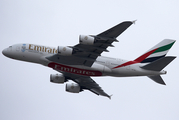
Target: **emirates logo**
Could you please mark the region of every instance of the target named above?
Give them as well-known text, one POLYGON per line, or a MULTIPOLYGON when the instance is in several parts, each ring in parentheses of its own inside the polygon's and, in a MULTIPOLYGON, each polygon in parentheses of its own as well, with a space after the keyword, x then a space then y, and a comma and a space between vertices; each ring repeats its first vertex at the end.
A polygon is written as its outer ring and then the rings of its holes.
POLYGON ((99 71, 97 71, 82 69, 68 66, 55 63, 51 62, 53 63, 49 63, 48 66, 56 70, 63 71, 61 72, 66 72, 75 74, 87 76, 100 76, 103 74, 99 71))

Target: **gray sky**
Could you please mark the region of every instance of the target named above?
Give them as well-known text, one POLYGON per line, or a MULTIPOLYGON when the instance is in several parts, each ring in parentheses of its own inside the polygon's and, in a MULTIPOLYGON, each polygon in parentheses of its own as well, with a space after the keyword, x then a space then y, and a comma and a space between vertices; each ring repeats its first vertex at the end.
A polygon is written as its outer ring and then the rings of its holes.
MULTIPOLYGON (((111 77, 100 77, 92 78, 109 94, 113 94, 112 101, 104 97, 98 96, 88 91, 81 92, 80 94, 74 94, 65 92, 65 84, 56 84, 50 83, 49 76, 57 72, 41 65, 14 60, 7 58, 1 54, 0 57, 1 61, 0 86, 0 120, 58 120, 83 119, 88 120, 97 119, 106 120, 110 119, 117 120, 121 119, 132 120, 137 120, 141 119, 150 120, 179 120, 179 87, 178 70, 179 66, 177 57, 170 65, 165 68, 169 74, 162 76, 168 86, 163 86, 155 83, 146 77, 117 78, 111 77)), ((119 0, 84 0, 77 0, 73 1, 61 0, 60 1, 54 0, 49 1, 45 0, 33 0, 29 1, 21 0, 16 1, 12 0, 0 0, 0 38, 1 42, 0 46, 0 50, 17 43, 32 43, 57 47, 59 45, 63 46, 68 45, 74 45, 78 43, 78 38, 80 34, 88 35, 89 34, 95 35, 121 22, 128 20, 137 20, 136 24, 127 29, 123 34, 118 37, 119 43, 114 43, 115 47, 109 49, 110 53, 103 53, 104 56, 114 57, 132 60, 142 54, 162 40, 167 38, 179 40, 179 0, 148 0, 144 2, 143 0, 127 0, 123 1, 119 0)), ((178 50, 179 44, 177 41, 167 55, 179 56, 178 50)))

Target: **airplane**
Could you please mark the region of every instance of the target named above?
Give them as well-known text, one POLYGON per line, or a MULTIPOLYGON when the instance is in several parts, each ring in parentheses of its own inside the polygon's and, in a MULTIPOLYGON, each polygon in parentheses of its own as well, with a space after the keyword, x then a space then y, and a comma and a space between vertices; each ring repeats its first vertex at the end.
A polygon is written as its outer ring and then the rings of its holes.
POLYGON ((88 90, 98 95, 107 97, 111 99, 111 95, 109 95, 90 77, 105 76, 119 77, 142 76, 146 76, 148 77, 157 83, 165 85, 165 83, 160 75, 166 74, 167 72, 163 70, 166 66, 176 58, 175 56, 166 56, 167 52, 168 52, 175 42, 175 40, 165 39, 160 42, 156 45, 140 56, 133 60, 126 60, 115 58, 106 57, 102 56, 102 52, 110 52, 106 49, 109 47, 115 47, 111 44, 119 40, 115 39, 136 21, 125 21, 97 35, 79 35, 79 43, 73 46, 64 46, 52 47, 40 45, 32 44, 25 43, 12 45, 2 51, 3 55, 10 58, 18 60, 40 64, 51 68, 61 73, 58 74, 50 74, 50 82, 55 83, 62 84, 70 80, 74 81, 74 83, 66 83, 66 91, 73 93, 78 93, 84 90, 88 90))

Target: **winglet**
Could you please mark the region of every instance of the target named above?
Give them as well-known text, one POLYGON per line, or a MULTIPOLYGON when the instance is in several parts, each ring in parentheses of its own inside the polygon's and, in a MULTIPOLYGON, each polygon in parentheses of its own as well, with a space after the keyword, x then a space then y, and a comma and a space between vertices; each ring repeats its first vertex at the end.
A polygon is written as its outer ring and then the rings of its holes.
POLYGON ((111 95, 107 97, 110 99, 111 101, 111 97, 114 95, 111 95))
POLYGON ((131 22, 133 23, 134 24, 135 24, 137 20, 135 20, 131 22))

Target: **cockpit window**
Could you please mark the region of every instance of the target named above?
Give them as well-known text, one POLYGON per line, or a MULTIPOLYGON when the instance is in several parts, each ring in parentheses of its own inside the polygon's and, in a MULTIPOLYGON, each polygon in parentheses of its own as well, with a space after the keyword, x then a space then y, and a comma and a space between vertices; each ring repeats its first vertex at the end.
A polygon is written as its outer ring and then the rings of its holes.
POLYGON ((9 48, 12 48, 12 46, 9 46, 9 48))

